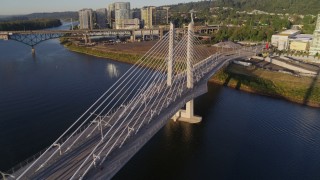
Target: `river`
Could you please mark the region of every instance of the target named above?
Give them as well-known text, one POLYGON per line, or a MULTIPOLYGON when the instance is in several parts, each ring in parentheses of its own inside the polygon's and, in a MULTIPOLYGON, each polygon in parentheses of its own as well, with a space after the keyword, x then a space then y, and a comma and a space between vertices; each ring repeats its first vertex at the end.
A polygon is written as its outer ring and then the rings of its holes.
MULTIPOLYGON (((165 127, 154 136, 151 141, 144 146, 113 179, 320 179, 320 110, 318 109, 291 103, 286 101, 242 92, 217 85, 209 84, 209 92, 195 100, 195 113, 203 117, 203 121, 199 124, 191 124, 168 121, 165 127)), ((0 41, 0 171, 4 171, 48 146, 130 67, 130 65, 71 52, 59 44, 58 40, 50 40, 37 45, 35 58, 31 54, 31 48, 22 44, 12 41, 0 41)))

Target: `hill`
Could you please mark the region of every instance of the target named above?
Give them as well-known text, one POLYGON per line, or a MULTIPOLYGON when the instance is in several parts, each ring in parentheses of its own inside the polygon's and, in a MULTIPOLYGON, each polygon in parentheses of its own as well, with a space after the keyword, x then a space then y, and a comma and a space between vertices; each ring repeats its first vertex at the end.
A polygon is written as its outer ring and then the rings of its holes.
POLYGON ((175 5, 170 6, 173 11, 183 12, 187 12, 193 9, 197 11, 204 10, 209 10, 210 7, 230 7, 242 11, 246 11, 259 10, 271 13, 281 13, 286 14, 284 13, 295 14, 303 14, 301 15, 310 14, 315 15, 320 13, 320 5, 319 0, 214 0, 210 1, 202 1, 198 2, 182 3, 175 5))
POLYGON ((0 16, 0 22, 4 22, 19 21, 26 20, 43 19, 56 19, 69 20, 72 18, 73 20, 77 20, 78 18, 78 12, 69 11, 67 12, 61 12, 43 13, 35 13, 24 15, 3 16, 0 16))
POLYGON ((34 13, 26 15, 24 16, 27 17, 29 19, 37 19, 41 18, 50 19, 68 19, 72 18, 74 19, 78 19, 78 12, 69 11, 67 12, 60 12, 44 13, 34 13))
POLYGON ((0 22, 0 31, 11 31, 28 30, 36 30, 48 28, 57 27, 61 25, 61 21, 58 19, 34 19, 32 20, 21 20, 6 22, 0 22))

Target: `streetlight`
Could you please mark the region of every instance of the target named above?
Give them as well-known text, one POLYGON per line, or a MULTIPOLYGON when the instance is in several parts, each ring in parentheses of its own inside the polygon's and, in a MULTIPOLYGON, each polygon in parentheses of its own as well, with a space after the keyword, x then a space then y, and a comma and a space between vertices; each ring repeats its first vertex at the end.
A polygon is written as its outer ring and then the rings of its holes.
POLYGON ((96 160, 98 159, 99 160, 100 158, 101 157, 94 154, 93 155, 93 163, 96 168, 96 160))
POLYGON ((0 173, 2 176, 3 180, 6 180, 6 176, 8 176, 12 178, 14 178, 16 177, 10 174, 4 173, 0 171, 0 173))
POLYGON ((104 138, 103 135, 103 130, 102 121, 107 125, 109 124, 107 123, 103 120, 103 116, 101 116, 97 114, 92 113, 90 114, 95 115, 100 119, 97 121, 98 120, 91 121, 95 123, 95 122, 99 122, 98 123, 98 127, 100 127, 101 138, 102 142, 104 138))
POLYGON ((61 148, 61 147, 60 143, 56 143, 52 145, 55 146, 53 147, 57 146, 59 150, 60 154, 61 155, 62 155, 61 148))

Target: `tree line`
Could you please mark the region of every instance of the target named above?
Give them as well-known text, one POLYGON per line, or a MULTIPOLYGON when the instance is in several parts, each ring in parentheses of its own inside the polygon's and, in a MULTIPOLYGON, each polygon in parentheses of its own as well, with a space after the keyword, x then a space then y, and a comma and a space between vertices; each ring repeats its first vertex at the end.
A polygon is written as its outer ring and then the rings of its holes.
POLYGON ((0 31, 17 31, 32 30, 36 30, 48 28, 57 27, 62 25, 61 21, 58 19, 35 19, 33 20, 21 20, 6 22, 0 22, 0 31))
POLYGON ((285 13, 294 14, 300 14, 304 15, 309 14, 315 15, 320 13, 319 6, 319 0, 212 0, 210 1, 204 1, 185 3, 181 3, 174 5, 170 5, 171 11, 182 12, 188 12, 193 9, 196 11, 206 11, 210 8, 217 7, 227 7, 235 9, 235 10, 244 11, 261 10, 270 13, 280 13, 287 14, 285 13))
POLYGON ((221 26, 220 30, 216 33, 212 35, 212 43, 228 40, 237 41, 271 41, 271 36, 284 30, 289 29, 294 25, 302 25, 301 33, 312 34, 315 28, 316 17, 311 15, 304 15, 304 16, 293 14, 281 14, 283 15, 273 14, 240 12, 233 8, 226 8, 220 7, 210 8, 209 4, 212 4, 208 1, 203 2, 197 2, 203 6, 194 6, 198 3, 191 3, 183 4, 172 13, 171 20, 177 27, 181 27, 191 21, 190 16, 187 12, 182 12, 192 7, 196 8, 195 17, 194 21, 196 25, 208 25, 213 24, 221 26))

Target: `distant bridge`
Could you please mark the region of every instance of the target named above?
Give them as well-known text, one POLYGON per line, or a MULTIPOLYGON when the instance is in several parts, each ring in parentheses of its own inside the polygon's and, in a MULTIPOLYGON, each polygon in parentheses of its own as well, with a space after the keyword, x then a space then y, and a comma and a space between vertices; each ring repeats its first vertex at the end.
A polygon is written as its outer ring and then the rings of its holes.
MULTIPOLYGON (((136 34, 134 30, 124 30, 106 29, 102 29, 100 30, 46 30, 24 31, 11 31, 5 32, 1 31, 0 34, 0 39, 7 40, 13 40, 27 45, 31 47, 32 47, 32 52, 34 55, 35 51, 34 46, 38 45, 40 43, 48 40, 53 39, 59 38, 64 36, 69 37, 79 37, 83 38, 86 42, 90 42, 90 37, 95 36, 106 36, 110 37, 133 36, 136 34)), ((148 30, 139 30, 140 34, 159 34, 159 30, 152 29, 148 30)))
POLYGON ((145 143, 167 123, 170 119, 192 123, 201 123, 201 117, 194 116, 193 107, 193 99, 207 92, 207 80, 225 65, 238 58, 250 57, 261 51, 262 47, 243 48, 228 52, 212 54, 204 49, 194 33, 193 24, 189 24, 187 35, 181 37, 177 36, 172 24, 169 32, 135 64, 87 110, 54 142, 44 151, 29 160, 20 167, 11 169, 5 176, 9 179, 110 179, 142 148, 145 143), (186 110, 180 110, 185 106, 186 110))
MULTIPOLYGON (((13 40, 22 43, 31 47, 32 51, 33 55, 35 52, 34 46, 35 46, 42 42, 47 40, 59 38, 64 36, 71 37, 82 37, 86 43, 90 41, 90 37, 94 36, 117 37, 131 37, 134 42, 136 37, 140 37, 144 40, 146 36, 157 36, 161 39, 164 33, 168 32, 168 29, 164 28, 157 28, 155 29, 142 29, 136 30, 118 29, 120 30, 114 29, 108 29, 86 30, 45 30, 23 31, 0 31, 0 39, 7 40, 13 40)), ((198 26, 195 31, 200 34, 204 34, 205 33, 209 34, 214 32, 214 31, 219 29, 218 25, 212 26, 198 26)), ((185 28, 176 29, 177 34, 186 34, 188 30, 185 28)))

